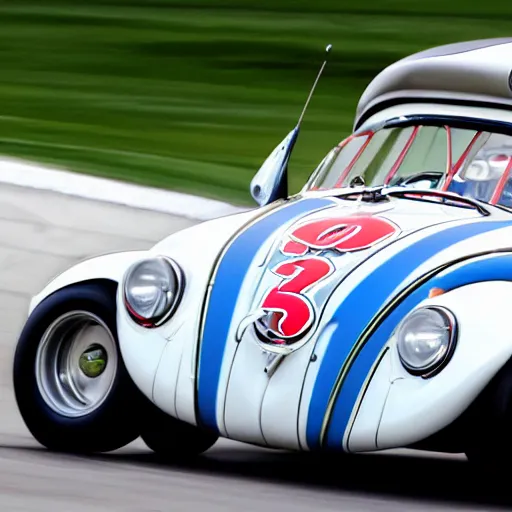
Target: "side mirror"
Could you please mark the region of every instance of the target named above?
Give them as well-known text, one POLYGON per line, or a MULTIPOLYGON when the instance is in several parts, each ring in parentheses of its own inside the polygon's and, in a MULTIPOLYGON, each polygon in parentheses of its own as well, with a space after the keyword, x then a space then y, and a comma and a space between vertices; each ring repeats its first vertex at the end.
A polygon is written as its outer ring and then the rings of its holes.
POLYGON ((252 180, 250 186, 250 191, 253 198, 261 207, 271 203, 276 200, 288 197, 288 184, 287 169, 290 156, 298 136, 299 128, 297 125, 273 151, 260 168, 252 180))

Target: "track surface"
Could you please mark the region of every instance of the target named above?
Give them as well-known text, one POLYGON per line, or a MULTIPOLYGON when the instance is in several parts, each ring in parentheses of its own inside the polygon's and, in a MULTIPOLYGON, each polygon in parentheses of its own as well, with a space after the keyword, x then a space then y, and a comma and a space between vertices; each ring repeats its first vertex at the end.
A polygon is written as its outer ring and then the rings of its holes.
POLYGON ((329 459, 261 449, 222 440, 199 460, 189 464, 162 464, 138 441, 118 452, 99 457, 87 458, 50 453, 39 446, 30 436, 19 416, 13 399, 11 383, 11 362, 15 341, 24 320, 30 296, 39 290, 53 276, 79 260, 102 253, 127 249, 143 249, 174 231, 192 224, 190 221, 155 213, 87 201, 51 193, 6 186, 0 186, 0 325, 1 332, 0 357, 0 508, 2 512, 29 511, 108 512, 209 511, 285 511, 434 510, 482 510, 512 508, 512 487, 472 473, 464 457, 405 452, 329 459))

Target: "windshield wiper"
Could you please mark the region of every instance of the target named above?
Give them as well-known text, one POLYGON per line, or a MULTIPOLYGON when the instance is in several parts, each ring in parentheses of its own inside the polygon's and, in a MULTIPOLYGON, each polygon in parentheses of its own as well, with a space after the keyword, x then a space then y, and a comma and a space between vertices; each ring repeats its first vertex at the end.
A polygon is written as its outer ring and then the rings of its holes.
POLYGON ((461 204, 474 208, 483 216, 489 216, 491 213, 479 201, 453 193, 434 189, 424 189, 401 187, 390 187, 386 186, 368 187, 356 187, 352 190, 333 194, 337 197, 347 200, 353 199, 368 202, 374 202, 389 201, 389 197, 399 197, 412 200, 422 200, 429 201, 424 196, 436 197, 455 203, 459 203, 459 205, 453 203, 452 206, 463 207, 461 204))
POLYGON ((463 203, 476 209, 482 216, 489 216, 491 213, 479 201, 452 193, 434 189, 428 189, 406 188, 398 187, 396 188, 390 188, 381 191, 381 195, 385 196, 400 197, 413 200, 421 200, 425 196, 438 197, 456 203, 463 203), (408 197, 410 196, 416 196, 414 197, 408 197))

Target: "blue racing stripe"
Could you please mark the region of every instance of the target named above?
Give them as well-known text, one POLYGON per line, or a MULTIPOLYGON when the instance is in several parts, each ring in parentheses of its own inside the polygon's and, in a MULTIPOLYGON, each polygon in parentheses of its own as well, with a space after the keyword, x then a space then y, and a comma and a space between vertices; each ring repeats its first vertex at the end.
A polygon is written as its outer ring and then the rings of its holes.
POLYGON ((484 259, 470 260, 458 267, 447 269, 420 286, 395 308, 378 328, 365 345, 348 374, 333 410, 326 440, 329 447, 339 447, 341 443, 355 403, 368 374, 376 359, 389 339, 393 331, 398 324, 415 306, 428 297, 429 290, 433 287, 438 287, 447 291, 462 286, 484 281, 503 280, 512 280, 512 254, 503 254, 484 259))
POLYGON ((220 261, 207 309, 199 356, 197 402, 200 421, 207 427, 218 431, 216 410, 218 389, 221 369, 231 321, 231 317, 236 305, 242 284, 256 253, 261 246, 274 232, 285 224, 304 214, 336 204, 330 199, 305 199, 290 203, 273 211, 246 229, 233 241, 220 261))
MULTIPOLYGON (((332 322, 338 324, 325 353, 316 379, 309 407, 306 433, 309 449, 319 448, 322 426, 331 393, 334 387, 341 367, 366 326, 384 305, 390 295, 401 282, 422 263, 439 252, 470 237, 496 229, 512 226, 511 221, 480 221, 467 224, 453 226, 425 237, 394 255, 360 282, 343 302, 333 316, 332 322)), ((351 411, 355 402, 353 395, 344 396, 337 399, 336 406, 351 411)), ((341 447, 341 438, 335 433, 339 430, 331 428, 329 433, 330 447, 341 447)), ((359 372, 363 382, 375 359, 372 359, 370 366, 359 363, 362 367, 359 372)), ((360 359, 369 363, 370 357, 360 359)))

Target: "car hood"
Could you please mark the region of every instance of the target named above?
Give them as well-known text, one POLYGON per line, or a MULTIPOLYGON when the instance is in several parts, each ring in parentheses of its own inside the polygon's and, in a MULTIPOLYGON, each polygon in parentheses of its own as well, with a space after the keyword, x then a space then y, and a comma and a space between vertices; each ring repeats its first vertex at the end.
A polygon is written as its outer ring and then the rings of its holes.
MULTIPOLYGON (((272 209, 255 218, 228 243, 219 259, 213 287, 207 306, 207 325, 209 316, 215 317, 216 330, 223 324, 221 331, 228 337, 230 320, 226 313, 232 310, 234 323, 240 321, 240 315, 253 318, 265 312, 272 316, 259 324, 264 335, 286 345, 294 343, 314 328, 333 290, 341 285, 353 271, 374 267, 373 256, 387 250, 403 239, 427 229, 431 232, 444 229, 453 224, 457 225, 479 221, 483 217, 474 209, 442 205, 438 203, 398 199, 377 203, 343 200, 332 197, 299 198, 272 209), (218 315, 226 320, 219 322, 218 315)), ((424 259, 421 254, 416 255, 417 267, 430 256, 426 253, 424 259)), ((397 273, 397 285, 401 278, 397 273)))
POLYGON ((485 233, 512 226, 511 215, 492 208, 492 215, 484 216, 475 209, 444 205, 438 202, 396 198, 376 203, 309 196, 287 201, 253 216, 230 240, 219 255, 205 303, 201 325, 197 375, 198 385, 197 397, 201 420, 206 425, 216 429, 217 395, 222 372, 227 371, 238 344, 256 343, 273 357, 294 352, 304 366, 299 373, 312 371, 313 387, 307 415, 307 443, 313 447, 324 434, 324 417, 328 419, 333 396, 341 390, 351 395, 339 403, 345 404, 333 435, 339 440, 364 380, 396 325, 410 309, 427 297, 424 285, 406 301, 395 307, 416 282, 428 284, 434 268, 441 268, 465 254, 482 251, 479 235, 483 235, 491 249, 506 245, 509 237, 485 233))

